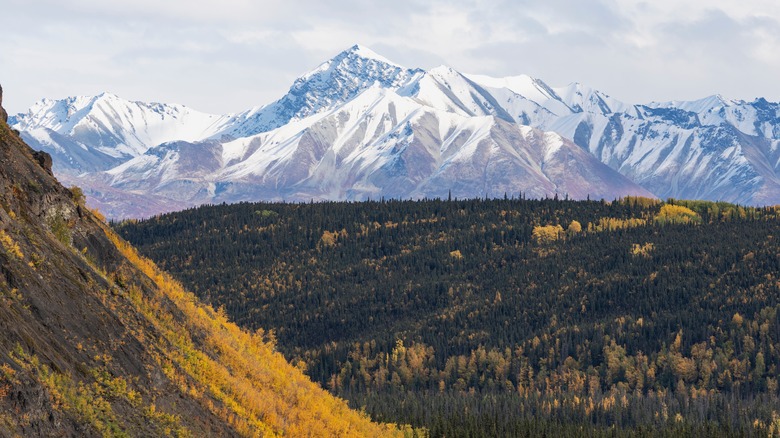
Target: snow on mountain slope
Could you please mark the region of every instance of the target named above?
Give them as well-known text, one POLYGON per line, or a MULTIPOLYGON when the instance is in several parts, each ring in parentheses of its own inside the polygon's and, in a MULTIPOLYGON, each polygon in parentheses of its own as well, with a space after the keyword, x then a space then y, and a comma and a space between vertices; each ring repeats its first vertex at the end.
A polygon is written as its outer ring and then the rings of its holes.
POLYGON ((111 199, 103 204, 109 215, 158 213, 168 198, 173 208, 207 202, 258 200, 363 199, 370 197, 476 196, 500 196, 522 192, 531 197, 562 195, 611 199, 628 194, 718 200, 761 205, 780 203, 780 105, 759 98, 753 102, 734 101, 715 96, 692 102, 672 102, 637 105, 625 103, 577 82, 557 89, 527 75, 501 78, 464 74, 444 66, 425 71, 402 67, 363 47, 355 45, 297 79, 286 94, 275 102, 234 115, 219 116, 200 113, 181 106, 128 102, 111 95, 43 102, 10 120, 28 142, 53 154, 56 173, 66 173, 92 197, 111 199), (136 202, 146 196, 153 200, 147 213, 136 202), (123 191, 133 198, 134 206, 120 205, 123 191))
POLYGON ((565 87, 557 88, 553 89, 567 107, 571 108, 573 112, 578 113, 583 112, 593 114, 607 115, 618 112, 624 112, 633 115, 637 115, 634 106, 624 103, 588 86, 578 83, 573 83, 565 87))
POLYGON ((229 117, 207 114, 192 110, 184 106, 155 103, 131 102, 109 93, 96 96, 82 96, 56 100, 45 99, 37 103, 26 113, 17 115, 9 121, 12 126, 24 133, 25 139, 56 157, 73 150, 73 160, 55 160, 55 170, 59 173, 80 173, 84 171, 103 170, 144 153, 151 146, 173 140, 195 141, 211 136, 222 130, 229 117))
POLYGON ((761 97, 752 102, 726 99, 719 95, 714 95, 706 98, 694 101, 677 101, 661 103, 652 103, 647 107, 670 109, 678 109, 696 114, 703 125, 718 125, 724 123, 730 124, 745 134, 775 139, 780 139, 780 103, 769 102, 761 97))
MULTIPOLYGON (((469 75, 471 79, 485 86, 495 96, 498 90, 511 90, 521 93, 552 113, 553 117, 530 117, 526 119, 530 125, 559 134, 574 141, 604 163, 661 197, 719 200, 760 205, 780 203, 780 191, 776 190, 780 169, 777 153, 780 130, 780 105, 760 99, 750 103, 725 99, 720 96, 713 96, 693 102, 674 102, 631 105, 616 100, 599 91, 577 83, 561 88, 551 88, 541 81, 525 76, 503 78, 469 75)), ((540 114, 530 110, 527 114, 540 114)))
POLYGON ((603 162, 662 198, 676 198, 718 200, 757 205, 780 204, 780 191, 773 189, 780 174, 780 163, 777 159, 777 141, 773 135, 780 123, 745 116, 755 111, 752 106, 728 109, 724 107, 712 111, 721 113, 720 117, 711 115, 709 108, 700 105, 658 106, 636 106, 610 114, 599 112, 575 113, 541 125, 542 129, 553 131, 571 139, 603 162), (701 114, 683 108, 705 108, 701 114), (738 120, 733 114, 743 114, 738 120))
POLYGON ((310 72, 299 77, 285 96, 269 105, 252 109, 237 115, 231 119, 231 126, 222 133, 238 138, 249 136, 281 127, 293 120, 307 117, 321 110, 326 110, 350 100, 376 83, 383 87, 396 88, 404 86, 423 74, 421 69, 407 69, 391 62, 367 48, 356 44, 310 72))
POLYGON ((532 197, 555 196, 613 198, 629 194, 651 196, 648 192, 606 167, 572 143, 554 134, 546 134, 528 127, 523 128, 492 116, 471 116, 455 114, 422 105, 415 98, 400 95, 391 89, 375 85, 341 106, 257 135, 226 142, 208 142, 195 144, 173 143, 162 145, 106 173, 111 176, 110 186, 130 191, 149 193, 195 204, 206 202, 236 202, 244 200, 309 200, 443 197, 451 193, 458 197, 518 195, 522 193, 532 197))
POLYGON ((534 81, 531 85, 518 86, 520 78, 493 79, 486 76, 464 75, 448 67, 442 66, 429 71, 419 80, 412 96, 425 105, 442 110, 464 115, 477 116, 492 115, 509 122, 532 126, 541 126, 559 117, 548 108, 563 111, 567 114, 571 112, 565 104, 559 101, 552 91, 540 81, 528 79, 534 81), (520 94, 520 90, 532 88, 537 91, 528 92, 531 97, 520 94), (553 94, 542 94, 549 91, 553 94))
POLYGON ((497 90, 505 89, 525 98, 554 114, 560 116, 576 112, 571 107, 559 97, 555 90, 540 80, 526 75, 500 78, 495 78, 488 76, 470 74, 466 76, 471 80, 486 87, 497 90))

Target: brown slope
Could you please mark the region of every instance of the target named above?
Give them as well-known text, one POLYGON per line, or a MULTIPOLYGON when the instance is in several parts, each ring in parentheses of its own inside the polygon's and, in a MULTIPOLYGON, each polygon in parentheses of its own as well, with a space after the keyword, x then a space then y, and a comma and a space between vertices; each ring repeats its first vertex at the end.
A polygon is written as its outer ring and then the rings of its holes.
POLYGON ((163 435, 218 436, 351 436, 381 436, 397 434, 398 430, 373 423, 321 389, 275 352, 262 333, 251 334, 241 331, 221 314, 205 306, 113 234, 93 213, 84 208, 80 197, 59 184, 50 173, 45 155, 35 154, 4 121, 0 121, 0 357, 0 436, 159 436, 163 435))

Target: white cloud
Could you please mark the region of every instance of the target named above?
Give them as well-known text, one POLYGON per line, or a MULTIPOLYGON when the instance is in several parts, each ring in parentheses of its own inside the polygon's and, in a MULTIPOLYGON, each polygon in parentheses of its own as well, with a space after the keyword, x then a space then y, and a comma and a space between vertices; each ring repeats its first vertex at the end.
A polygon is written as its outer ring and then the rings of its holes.
POLYGON ((269 102, 284 93, 293 79, 356 42, 367 45, 391 59, 406 66, 429 68, 444 62, 462 71, 499 75, 532 74, 556 86, 575 81, 586 83, 625 101, 637 101, 696 98, 715 93, 748 100, 758 96, 780 101, 780 85, 772 73, 780 68, 780 3, 773 0, 644 1, 636 0, 453 0, 373 2, 358 0, 313 1, 251 0, 196 1, 170 0, 98 1, 8 0, 0 20, 0 79, 6 93, 4 102, 11 112, 22 111, 38 98, 97 93, 106 89, 131 99, 181 102, 207 112, 237 111, 269 102))

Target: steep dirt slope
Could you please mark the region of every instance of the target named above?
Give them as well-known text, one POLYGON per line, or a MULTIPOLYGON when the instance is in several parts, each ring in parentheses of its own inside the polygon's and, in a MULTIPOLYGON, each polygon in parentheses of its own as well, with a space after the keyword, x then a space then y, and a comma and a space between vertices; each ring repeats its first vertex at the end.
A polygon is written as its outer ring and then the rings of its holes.
POLYGON ((6 123, 0 118, 0 353, 0 436, 301 436, 383 436, 401 433, 394 427, 375 424, 317 386, 275 352, 267 334, 243 332, 227 320, 223 314, 205 306, 109 230, 96 214, 84 208, 80 191, 64 188, 51 176, 49 156, 32 151, 6 123))

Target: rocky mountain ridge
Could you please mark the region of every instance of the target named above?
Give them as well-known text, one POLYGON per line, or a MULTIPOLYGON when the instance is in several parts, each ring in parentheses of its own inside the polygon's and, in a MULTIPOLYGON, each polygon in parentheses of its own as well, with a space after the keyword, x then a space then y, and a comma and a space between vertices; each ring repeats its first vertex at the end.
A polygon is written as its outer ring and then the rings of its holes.
MULTIPOLYGON (((80 116, 78 110, 59 123, 47 111, 37 110, 15 116, 11 122, 30 143, 54 155, 56 173, 69 182, 84 187, 91 201, 113 217, 139 217, 197 204, 249 200, 355 200, 380 197, 414 198, 452 193, 460 197, 526 196, 533 197, 613 198, 628 195, 709 199, 759 205, 780 203, 778 139, 780 107, 762 99, 751 102, 727 100, 716 96, 699 101, 630 105, 579 83, 556 89, 528 75, 502 78, 463 74, 443 65, 428 71, 404 68, 361 46, 354 46, 297 79, 284 97, 270 104, 233 115, 206 115, 178 106, 122 102, 116 97, 115 108, 80 116), (152 105, 160 117, 133 118, 125 116, 152 105), (560 157, 541 152, 540 148, 566 152, 560 157), (556 134, 564 146, 539 145, 549 140, 557 144, 556 134), (529 134, 528 126, 551 134, 529 134), (146 135, 149 131, 162 132, 168 136, 146 135)), ((62 107, 63 103, 48 104, 40 108, 62 107)))

